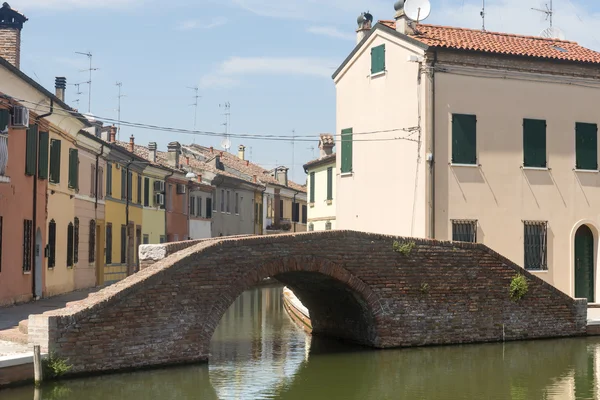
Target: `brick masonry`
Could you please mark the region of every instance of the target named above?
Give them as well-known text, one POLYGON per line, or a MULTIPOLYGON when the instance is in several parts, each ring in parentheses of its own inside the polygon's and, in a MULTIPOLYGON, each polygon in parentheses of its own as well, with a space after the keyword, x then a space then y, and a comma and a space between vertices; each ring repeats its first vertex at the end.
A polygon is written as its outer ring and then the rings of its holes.
POLYGON ((20 69, 20 57, 21 35, 21 30, 16 28, 5 28, 0 29, 0 57, 4 58, 14 66, 20 69))
MULTIPOLYGON (((207 361, 211 337, 223 314, 241 293, 267 277, 274 277, 290 288, 310 311, 314 334, 331 336, 379 348, 485 342, 586 335, 587 303, 585 299, 574 300, 481 244, 456 243, 410 239, 348 231, 327 231, 271 236, 257 236, 206 240, 185 248, 158 261, 132 276, 63 309, 29 317, 29 340, 68 359, 73 366, 73 373, 95 372, 180 363, 207 361), (520 272, 529 279, 529 292, 517 304, 509 299, 509 286, 512 278, 520 272), (415 246, 408 256, 393 251, 393 241, 415 241, 415 246)), ((182 244, 169 244, 172 252, 182 244)))

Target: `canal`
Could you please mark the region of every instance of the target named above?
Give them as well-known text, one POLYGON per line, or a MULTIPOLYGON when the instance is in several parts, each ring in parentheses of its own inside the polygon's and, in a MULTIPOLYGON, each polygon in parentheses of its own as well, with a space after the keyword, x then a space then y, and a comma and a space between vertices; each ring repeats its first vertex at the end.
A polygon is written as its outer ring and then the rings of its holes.
POLYGON ((429 399, 433 400, 484 399, 553 399, 560 400, 600 398, 600 339, 589 338, 442 347, 419 348, 379 351, 342 345, 336 342, 308 336, 289 319, 282 306, 282 287, 263 287, 248 291, 239 297, 224 316, 213 337, 209 364, 162 369, 71 380, 45 385, 35 398, 32 386, 0 391, 0 400, 55 400, 158 399, 171 400, 194 399, 312 399, 361 399, 429 399))

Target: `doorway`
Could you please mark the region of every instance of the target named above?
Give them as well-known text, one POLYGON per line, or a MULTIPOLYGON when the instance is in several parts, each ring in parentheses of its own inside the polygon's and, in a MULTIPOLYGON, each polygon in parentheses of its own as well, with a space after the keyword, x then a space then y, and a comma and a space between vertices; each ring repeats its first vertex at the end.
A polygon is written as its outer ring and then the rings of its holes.
POLYGON ((42 250, 42 235, 41 230, 38 226, 36 233, 35 250, 35 295, 37 299, 42 298, 42 283, 43 281, 42 276, 43 272, 42 263, 43 265, 42 258, 43 257, 42 250))
POLYGON ((594 255, 594 236, 590 228, 583 224, 577 231, 575 235, 575 258, 574 262, 575 270, 575 298, 587 298, 589 304, 594 302, 594 255))

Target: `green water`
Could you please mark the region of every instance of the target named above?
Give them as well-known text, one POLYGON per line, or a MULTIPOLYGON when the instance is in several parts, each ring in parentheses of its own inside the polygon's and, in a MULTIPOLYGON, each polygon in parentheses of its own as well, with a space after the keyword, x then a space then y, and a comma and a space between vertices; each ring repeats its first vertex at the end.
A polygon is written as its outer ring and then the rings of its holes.
POLYGON ((330 341, 312 338, 296 327, 283 310, 280 287, 254 289, 244 293, 232 306, 223 318, 213 338, 209 364, 71 380, 45 386, 36 395, 32 386, 0 391, 0 400, 46 399, 67 400, 124 399, 128 400, 147 399, 179 400, 184 399, 407 399, 457 400, 462 399, 554 399, 559 400, 600 398, 598 384, 600 377, 600 339, 590 338, 410 349, 380 351, 346 346, 330 341))

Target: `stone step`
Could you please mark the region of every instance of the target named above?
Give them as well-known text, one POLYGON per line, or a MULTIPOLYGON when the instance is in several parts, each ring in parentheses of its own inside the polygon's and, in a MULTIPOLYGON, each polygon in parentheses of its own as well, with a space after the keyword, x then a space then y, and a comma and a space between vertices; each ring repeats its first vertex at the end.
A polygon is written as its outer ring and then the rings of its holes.
POLYGON ((18 330, 22 333, 27 335, 28 333, 28 319, 27 319, 19 322, 18 326, 18 330))
POLYGON ((13 328, 0 331, 0 340, 19 343, 22 344, 28 344, 28 335, 23 333, 17 328, 13 328))

